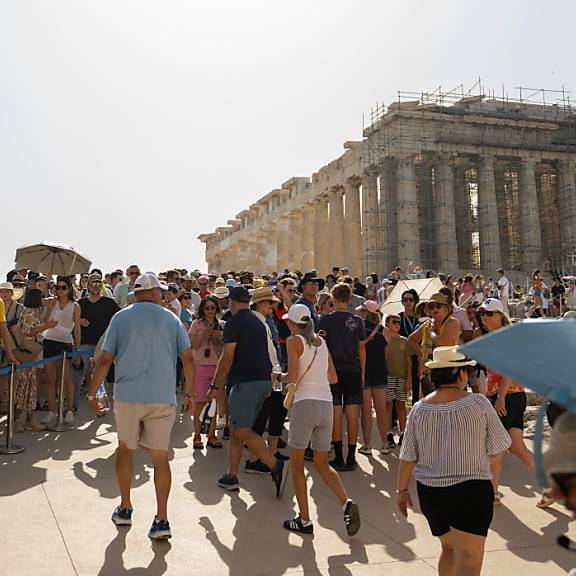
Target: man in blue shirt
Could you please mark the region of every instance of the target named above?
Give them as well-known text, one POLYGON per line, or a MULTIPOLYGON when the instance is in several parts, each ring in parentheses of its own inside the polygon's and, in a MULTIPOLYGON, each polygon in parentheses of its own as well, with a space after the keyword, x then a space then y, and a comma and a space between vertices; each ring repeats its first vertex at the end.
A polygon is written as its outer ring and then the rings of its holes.
POLYGON ((269 357, 267 332, 264 323, 252 313, 249 307, 251 296, 247 289, 242 286, 238 286, 230 290, 229 297, 232 316, 226 323, 223 336, 224 342, 223 352, 218 364, 207 398, 208 403, 229 377, 232 383, 229 399, 231 434, 229 446, 229 470, 218 480, 218 485, 227 491, 238 491, 239 487, 237 475, 245 443, 253 455, 269 466, 276 491, 276 497, 281 498, 289 467, 282 461, 278 461, 272 455, 261 436, 252 430, 263 404, 272 391, 272 365, 269 357))
POLYGON ((194 365, 188 336, 179 318, 162 306, 162 291, 167 289, 153 273, 148 272, 138 277, 134 285, 135 303, 117 313, 111 321, 103 346, 103 353, 96 365, 87 397, 93 409, 100 411, 95 396, 98 385, 106 375, 111 364, 115 363, 114 412, 119 442, 116 465, 117 477, 121 494, 121 502, 111 518, 116 525, 130 525, 132 513, 130 490, 133 474, 131 452, 140 446, 147 449, 153 462, 157 504, 157 512, 149 532, 149 538, 160 539, 171 538, 171 533, 167 515, 167 505, 171 483, 171 473, 168 458, 170 435, 176 416, 176 367, 178 356, 182 359, 186 380, 186 402, 191 402, 194 381, 194 365))

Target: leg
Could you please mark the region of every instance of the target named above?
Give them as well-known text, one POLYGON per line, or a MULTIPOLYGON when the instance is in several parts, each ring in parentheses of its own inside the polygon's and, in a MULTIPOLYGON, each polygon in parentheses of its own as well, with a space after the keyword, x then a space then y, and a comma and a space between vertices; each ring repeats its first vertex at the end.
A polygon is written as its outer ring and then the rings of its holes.
POLYGON ((359 408, 358 404, 352 404, 344 407, 344 410, 346 418, 347 429, 348 445, 356 445, 357 441, 358 433, 358 424, 359 408))
POLYGON ((439 537, 442 546, 442 550, 438 564, 438 572, 439 576, 457 576, 454 565, 454 548, 452 530, 447 533, 439 537))
POLYGON ((342 421, 343 409, 341 405, 334 405, 333 410, 333 423, 332 438, 333 442, 341 442, 343 434, 342 427, 342 421))
POLYGON ((387 397, 386 406, 386 432, 387 434, 392 432, 392 416, 395 400, 391 400, 387 397))
MULTIPOLYGON (((276 459, 271 455, 266 444, 263 439, 250 428, 238 428, 233 429, 233 433, 241 444, 241 446, 245 443, 252 454, 269 466, 270 470, 276 465, 276 459)), ((231 468, 230 472, 236 476, 241 456, 241 450, 236 465, 236 473, 232 469, 232 461, 230 465, 231 468)))
POLYGON ((361 426, 362 430, 363 444, 367 446, 371 446, 372 417, 372 388, 364 388, 363 393, 363 402, 361 410, 361 426))
POLYGON ((484 553, 485 541, 485 537, 460 531, 452 528, 454 551, 454 573, 460 576, 480 576, 484 553))
POLYGON ((520 428, 510 428, 508 432, 512 441, 512 444, 509 451, 520 459, 523 463, 527 465, 530 470, 534 475, 535 469, 533 453, 524 445, 523 432, 520 428))
POLYGON ((46 400, 49 411, 54 412, 55 410, 55 388, 59 370, 57 366, 54 362, 45 365, 46 381, 46 400))
POLYGON ((382 444, 386 442, 386 437, 389 427, 389 422, 387 417, 386 388, 372 388, 372 398, 376 414, 376 420, 382 444))
MULTIPOLYGON (((329 465, 329 452, 322 452, 315 450, 314 453, 314 466, 317 471, 326 485, 338 498, 341 504, 344 505, 348 498, 346 491, 338 473, 329 465)), ((293 466, 292 460, 291 465, 293 466)))
POLYGON ((201 425, 200 416, 203 408, 206 402, 200 402, 196 401, 194 407, 194 423, 193 421, 194 429, 194 436, 200 436, 201 425))
POLYGON ((405 431, 406 421, 406 411, 405 402, 401 401, 396 401, 396 409, 398 416, 400 431, 403 432, 405 431))
POLYGON ((117 479, 121 495, 121 508, 132 508, 130 497, 130 492, 133 475, 132 451, 127 446, 124 442, 120 441, 119 442, 116 458, 116 471, 117 479))
POLYGON ((156 520, 167 520, 167 506, 171 485, 171 472, 168 457, 168 452, 163 450, 155 450, 149 449, 149 453, 154 467, 154 480, 157 503, 157 507, 156 520))
POLYGON ((229 452, 228 458, 229 462, 229 471, 231 475, 237 476, 240 462, 242 456, 243 448, 243 441, 238 437, 237 433, 237 429, 231 426, 230 429, 229 452))
POLYGON ((304 450, 291 448, 290 453, 290 459, 292 482, 302 520, 306 521, 310 520, 308 504, 307 489, 305 474, 304 459, 304 450))

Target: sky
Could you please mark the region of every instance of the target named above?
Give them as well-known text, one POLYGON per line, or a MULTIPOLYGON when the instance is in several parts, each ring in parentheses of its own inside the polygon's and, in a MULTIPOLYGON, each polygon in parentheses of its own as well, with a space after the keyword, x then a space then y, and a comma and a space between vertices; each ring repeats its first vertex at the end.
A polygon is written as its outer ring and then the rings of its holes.
POLYGON ((362 139, 362 117, 378 102, 394 102, 399 91, 430 91, 440 85, 447 90, 462 84, 469 89, 481 76, 483 85, 500 92, 503 83, 511 93, 516 86, 571 90, 576 101, 576 71, 572 38, 576 4, 565 0, 485 0, 481 3, 458 0, 394 2, 386 0, 224 0, 208 2, 164 0, 80 0, 26 1, 0 0, 0 194, 3 213, 0 242, 0 274, 12 268, 16 247, 46 240, 72 245, 105 272, 135 263, 145 270, 163 271, 170 268, 205 269, 203 245, 196 236, 211 231, 293 176, 308 176, 343 153, 343 142, 362 139))

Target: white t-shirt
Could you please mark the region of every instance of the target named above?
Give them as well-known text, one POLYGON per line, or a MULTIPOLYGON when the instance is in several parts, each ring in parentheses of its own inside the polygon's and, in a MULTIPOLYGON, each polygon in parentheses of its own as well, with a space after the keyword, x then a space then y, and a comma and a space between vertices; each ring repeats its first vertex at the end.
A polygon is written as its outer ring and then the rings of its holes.
POLYGON ((499 295, 502 297, 508 298, 509 296, 509 280, 504 276, 498 279, 499 295))

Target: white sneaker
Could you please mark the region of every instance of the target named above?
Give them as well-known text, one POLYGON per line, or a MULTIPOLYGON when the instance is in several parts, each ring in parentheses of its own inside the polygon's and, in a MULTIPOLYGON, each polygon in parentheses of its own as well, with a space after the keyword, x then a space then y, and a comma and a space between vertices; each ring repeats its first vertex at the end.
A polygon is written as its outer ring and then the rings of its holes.
POLYGON ((391 451, 387 443, 384 443, 381 448, 380 452, 382 455, 386 455, 390 454, 391 451))
POLYGON ((51 426, 54 423, 56 418, 56 414, 51 411, 47 411, 46 415, 42 421, 42 424, 47 427, 51 426))
POLYGON ((74 416, 73 411, 69 410, 67 411, 66 412, 64 418, 64 423, 67 425, 72 425, 74 422, 74 416))
POLYGON ((358 450, 359 453, 365 455, 372 455, 372 450, 370 446, 366 445, 362 445, 358 450))

